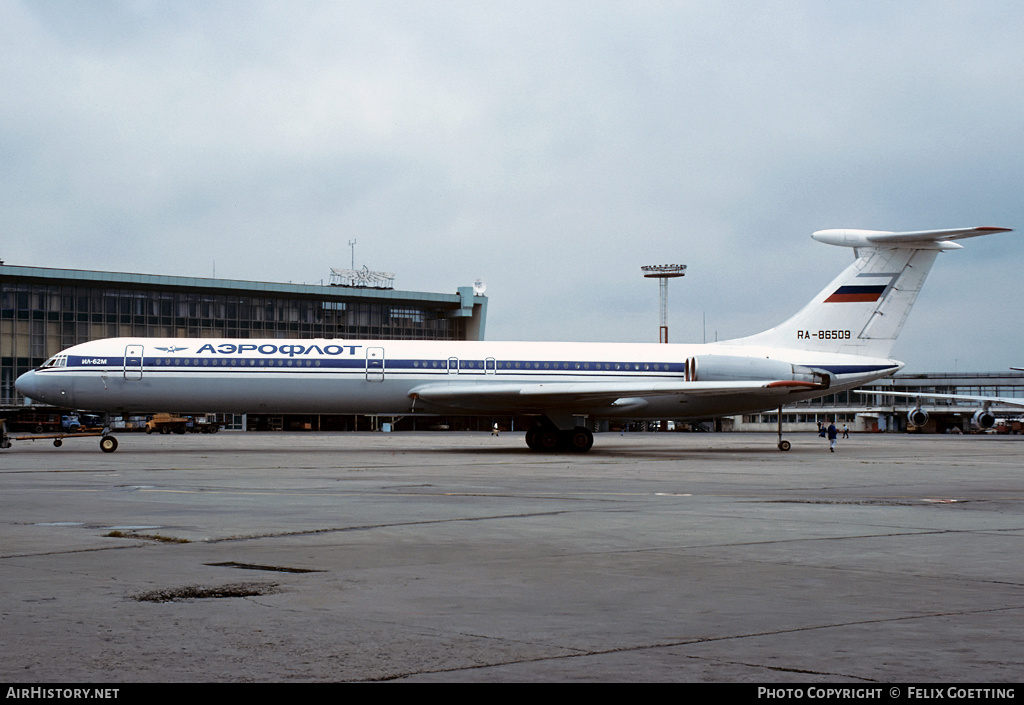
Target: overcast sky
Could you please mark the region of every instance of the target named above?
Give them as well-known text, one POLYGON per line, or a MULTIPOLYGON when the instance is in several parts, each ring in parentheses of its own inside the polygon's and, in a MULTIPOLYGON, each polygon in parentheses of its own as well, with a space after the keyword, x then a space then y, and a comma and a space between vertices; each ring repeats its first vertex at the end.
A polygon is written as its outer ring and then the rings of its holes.
POLYGON ((331 267, 355 266, 396 273, 396 289, 448 293, 479 278, 488 285, 487 339, 658 341, 658 287, 639 270, 643 264, 686 263, 687 276, 670 284, 669 325, 673 343, 744 336, 774 325, 799 309, 852 260, 852 251, 814 242, 811 231, 839 227, 904 230, 990 225, 1014 228, 1015 232, 962 241, 966 249, 940 255, 893 354, 912 371, 998 371, 1024 363, 1019 274, 1024 253, 1024 4, 1018 0, 939 2, 716 1, 253 1, 0 0, 0 257, 9 264, 303 283, 327 282, 331 267))

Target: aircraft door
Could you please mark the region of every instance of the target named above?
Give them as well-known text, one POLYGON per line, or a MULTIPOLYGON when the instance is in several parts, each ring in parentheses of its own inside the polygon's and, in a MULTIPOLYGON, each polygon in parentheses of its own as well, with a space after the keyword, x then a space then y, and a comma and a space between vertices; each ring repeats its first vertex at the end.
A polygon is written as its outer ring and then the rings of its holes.
POLYGON ((125 348, 124 363, 124 379, 131 381, 141 380, 143 372, 143 346, 139 345, 130 345, 125 348))
POLYGON ((384 380, 385 360, 384 349, 380 347, 370 347, 366 349, 366 380, 369 382, 381 382, 384 380))

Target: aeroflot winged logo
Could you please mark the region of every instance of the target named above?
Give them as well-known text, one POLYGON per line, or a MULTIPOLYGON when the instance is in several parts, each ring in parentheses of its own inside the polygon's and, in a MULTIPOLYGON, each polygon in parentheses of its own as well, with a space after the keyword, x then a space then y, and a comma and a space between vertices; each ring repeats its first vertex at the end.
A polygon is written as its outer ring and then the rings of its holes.
POLYGON ((186 351, 190 348, 184 347, 180 347, 172 345, 167 347, 157 347, 156 350, 169 353, 175 353, 181 351, 186 351))
POLYGON ((864 274, 858 275, 858 284, 840 286, 837 290, 825 299, 825 303, 852 303, 877 302, 893 284, 899 274, 883 273, 876 274, 864 274))

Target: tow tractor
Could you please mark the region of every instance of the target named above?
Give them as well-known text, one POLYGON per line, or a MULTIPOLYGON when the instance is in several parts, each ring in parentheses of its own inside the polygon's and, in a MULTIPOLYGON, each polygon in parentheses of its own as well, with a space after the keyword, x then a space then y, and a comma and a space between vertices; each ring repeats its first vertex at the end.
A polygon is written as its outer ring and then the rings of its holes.
POLYGON ((105 426, 102 431, 93 431, 14 436, 7 434, 6 420, 0 420, 0 449, 8 449, 13 441, 31 440, 31 441, 52 439, 54 447, 61 447, 65 438, 100 437, 100 450, 106 453, 112 453, 117 449, 118 443, 117 439, 110 434, 109 427, 105 426))

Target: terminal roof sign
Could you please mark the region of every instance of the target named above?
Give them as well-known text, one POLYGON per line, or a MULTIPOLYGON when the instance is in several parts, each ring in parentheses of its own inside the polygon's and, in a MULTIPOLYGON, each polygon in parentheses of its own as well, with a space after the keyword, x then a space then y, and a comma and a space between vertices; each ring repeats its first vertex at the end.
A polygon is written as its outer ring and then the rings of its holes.
POLYGON ((393 289, 394 273, 370 271, 365 265, 360 269, 344 269, 332 268, 330 284, 334 286, 341 286, 365 288, 393 289))

